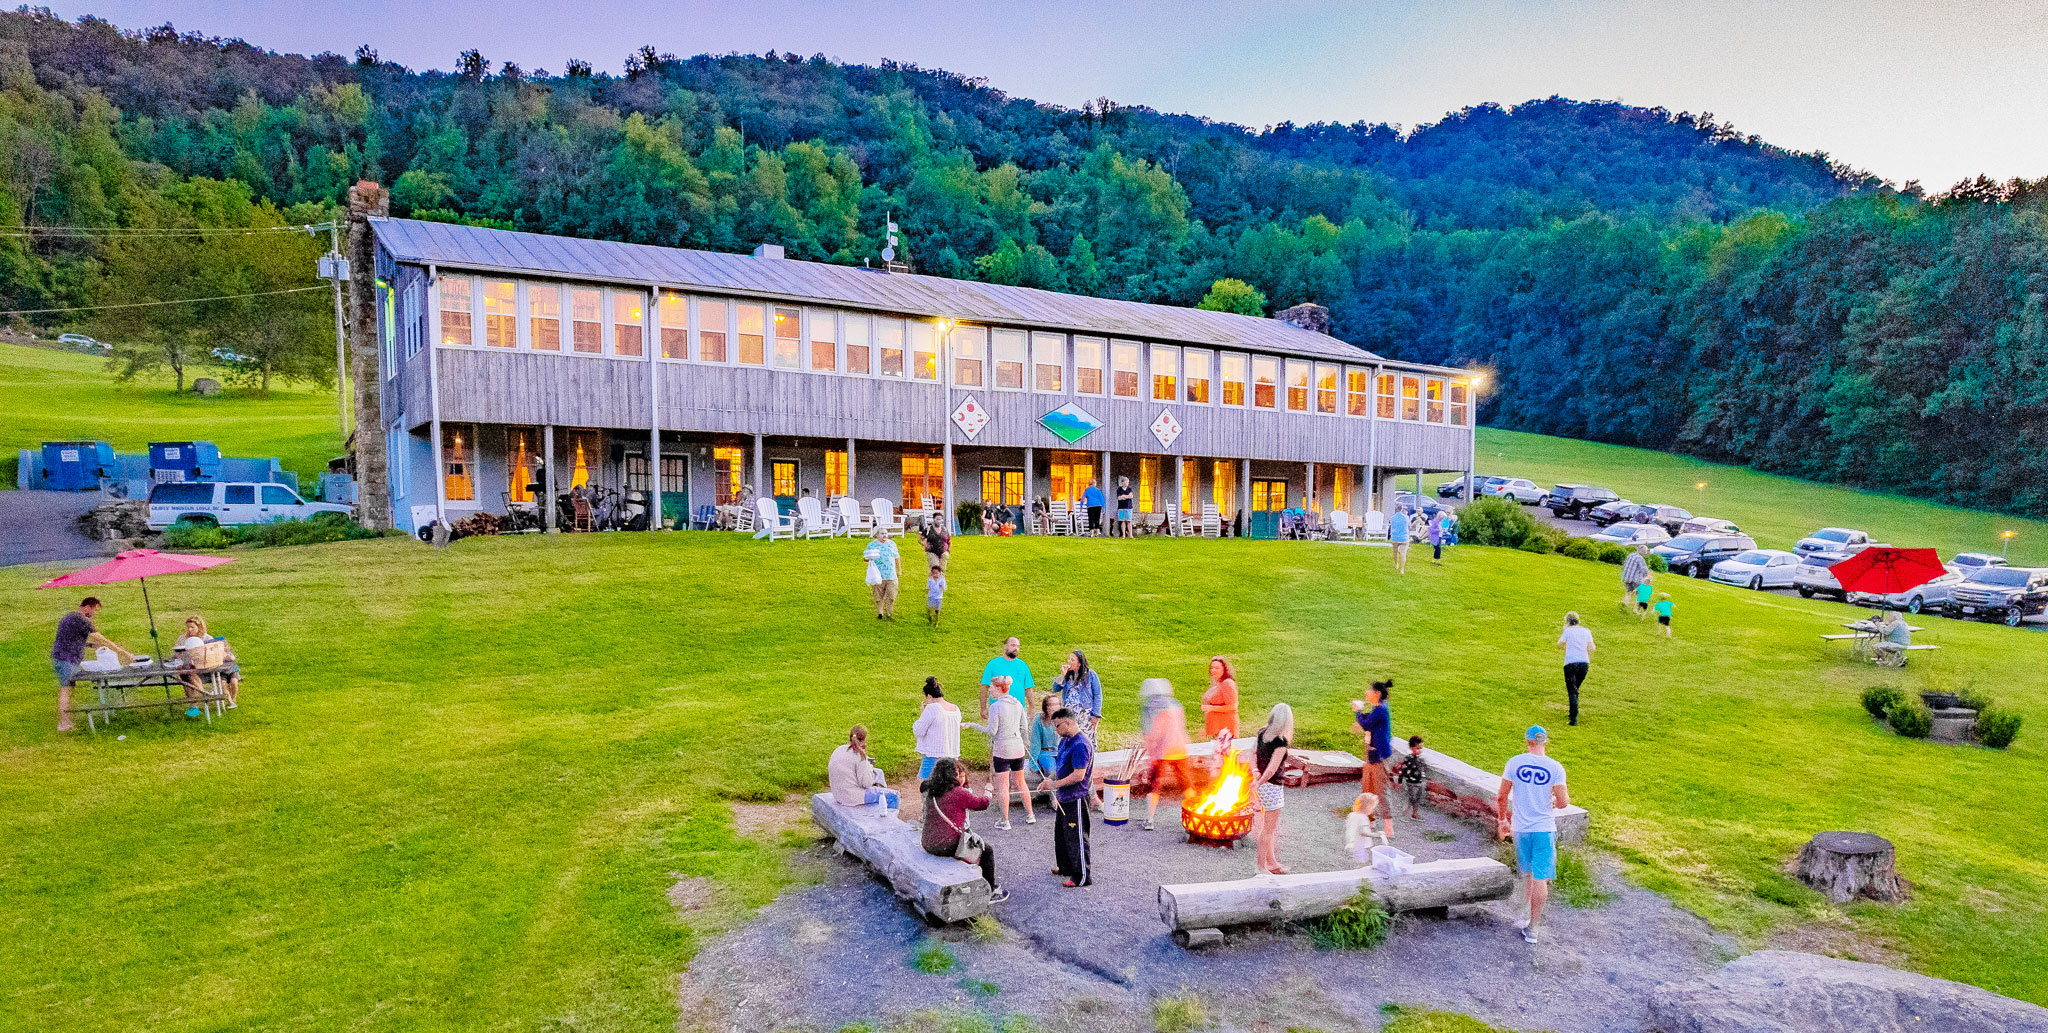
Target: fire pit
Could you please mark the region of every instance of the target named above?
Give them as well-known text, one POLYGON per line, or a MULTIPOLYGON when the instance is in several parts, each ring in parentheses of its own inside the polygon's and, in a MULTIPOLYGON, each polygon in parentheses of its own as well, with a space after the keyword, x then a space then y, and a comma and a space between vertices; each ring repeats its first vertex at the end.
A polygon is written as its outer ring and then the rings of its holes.
POLYGON ((1253 815, 1250 805, 1250 770, 1233 751, 1225 760, 1217 778, 1198 800, 1190 793, 1182 807, 1182 824, 1190 843, 1218 847, 1233 847, 1250 831, 1253 815))

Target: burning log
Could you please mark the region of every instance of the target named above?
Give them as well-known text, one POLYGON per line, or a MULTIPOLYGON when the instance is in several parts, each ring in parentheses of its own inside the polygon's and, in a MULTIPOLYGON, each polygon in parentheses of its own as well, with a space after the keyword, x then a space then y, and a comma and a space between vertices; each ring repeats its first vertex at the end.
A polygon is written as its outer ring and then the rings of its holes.
POLYGON ((1192 790, 1186 794, 1182 807, 1182 824, 1190 843, 1234 847, 1251 829, 1253 814, 1251 807, 1251 783, 1254 776, 1239 752, 1233 751, 1224 757, 1216 776, 1198 799, 1192 790))
POLYGON ((1249 924, 1298 921, 1329 914, 1348 904, 1361 885, 1367 886, 1390 913, 1419 911, 1507 898, 1514 890, 1514 871, 1491 857, 1419 862, 1398 876, 1368 868, 1329 872, 1264 875, 1236 881, 1160 886, 1158 896, 1161 916, 1170 929, 1183 932, 1249 924))

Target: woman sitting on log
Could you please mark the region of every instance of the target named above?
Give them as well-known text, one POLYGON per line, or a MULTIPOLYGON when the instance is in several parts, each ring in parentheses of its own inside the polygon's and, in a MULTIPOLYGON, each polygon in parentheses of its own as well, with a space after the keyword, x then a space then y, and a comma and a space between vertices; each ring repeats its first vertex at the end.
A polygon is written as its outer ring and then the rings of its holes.
POLYGON ((1007 893, 997 884, 992 847, 968 829, 968 811, 985 810, 991 805, 988 796, 973 793, 961 783, 959 762, 951 758, 937 760, 930 777, 921 784, 925 814, 920 842, 927 853, 940 857, 950 857, 966 863, 979 865, 983 878, 991 888, 990 902, 1007 900, 1007 893))

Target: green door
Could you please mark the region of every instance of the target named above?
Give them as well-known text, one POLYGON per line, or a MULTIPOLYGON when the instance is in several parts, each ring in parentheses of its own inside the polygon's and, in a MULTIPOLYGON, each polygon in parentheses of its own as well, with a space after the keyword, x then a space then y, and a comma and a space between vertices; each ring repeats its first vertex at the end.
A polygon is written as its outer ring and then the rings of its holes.
POLYGON ((1287 484, 1285 480, 1271 479, 1254 479, 1252 483, 1252 505, 1247 536, 1256 539, 1273 539, 1278 537, 1281 514, 1286 508, 1287 484))

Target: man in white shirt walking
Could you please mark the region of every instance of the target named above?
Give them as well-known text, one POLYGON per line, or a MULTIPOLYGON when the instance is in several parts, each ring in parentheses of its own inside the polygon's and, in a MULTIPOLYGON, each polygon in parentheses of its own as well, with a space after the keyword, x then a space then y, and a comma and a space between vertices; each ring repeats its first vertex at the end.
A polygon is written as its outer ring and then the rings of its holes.
POLYGON ((1589 629, 1581 624, 1579 615, 1574 611, 1567 614, 1564 628, 1556 644, 1566 653, 1563 670, 1569 705, 1568 724, 1575 726, 1578 722, 1580 688, 1589 670, 1590 659, 1595 647, 1593 636, 1589 629))
POLYGON ((1537 925, 1549 893, 1549 882, 1556 876, 1555 810, 1570 806, 1564 767, 1547 756, 1547 731, 1539 725, 1530 727, 1525 734, 1525 752, 1511 759, 1504 768, 1496 802, 1499 835, 1505 839, 1511 836, 1516 847, 1518 866, 1524 878, 1530 913, 1514 923, 1526 942, 1533 944, 1538 940, 1537 925))

